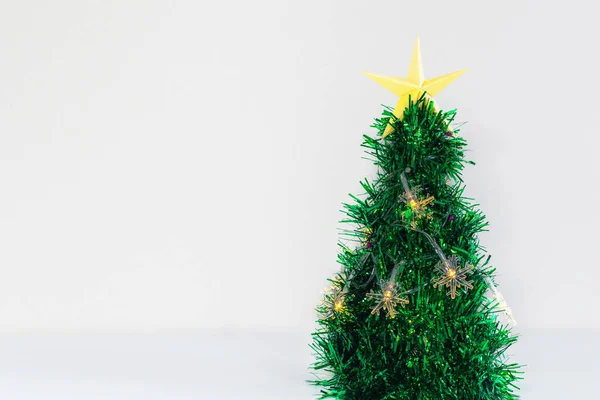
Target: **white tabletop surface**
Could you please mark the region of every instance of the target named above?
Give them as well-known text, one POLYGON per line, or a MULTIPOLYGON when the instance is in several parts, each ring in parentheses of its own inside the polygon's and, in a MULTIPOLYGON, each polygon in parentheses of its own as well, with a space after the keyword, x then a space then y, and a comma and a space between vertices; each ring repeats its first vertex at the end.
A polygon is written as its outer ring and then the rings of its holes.
MULTIPOLYGON (((0 398, 10 400, 59 400, 116 399, 130 400, 239 399, 314 399, 315 389, 304 382, 311 377, 307 368, 313 358, 307 345, 311 338, 308 334, 288 333, 209 333, 211 334, 163 335, 0 336, 0 398)), ((521 383, 523 400, 580 399, 600 399, 596 380, 600 374, 599 358, 600 352, 599 335, 594 333, 580 334, 564 332, 552 334, 534 334, 522 335, 519 343, 510 350, 515 360, 527 365, 525 380, 521 383)))

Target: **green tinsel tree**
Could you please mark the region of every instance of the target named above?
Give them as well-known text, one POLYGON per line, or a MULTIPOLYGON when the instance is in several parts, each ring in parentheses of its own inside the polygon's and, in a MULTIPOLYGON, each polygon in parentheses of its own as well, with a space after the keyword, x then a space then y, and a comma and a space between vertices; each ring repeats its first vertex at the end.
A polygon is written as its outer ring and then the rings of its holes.
POLYGON ((521 373, 519 365, 507 361, 505 350, 516 341, 502 315, 513 318, 493 282, 494 268, 476 236, 488 225, 484 216, 463 194, 464 187, 461 176, 464 164, 474 164, 464 159, 466 141, 449 128, 456 113, 437 111, 427 96, 422 95, 413 103, 410 99, 400 119, 387 108, 373 126, 379 131, 375 138, 365 135, 363 145, 378 169, 374 179, 360 182, 366 192, 344 205, 346 217, 343 221, 352 227, 344 232, 352 243, 340 243, 338 261, 343 268, 331 281, 332 285, 318 308, 321 317, 311 345, 317 359, 313 366, 317 377, 312 383, 321 387, 322 398, 362 400, 397 399, 459 400, 480 399, 517 399, 515 382, 521 373), (393 132, 382 141, 381 135, 391 128, 393 132))

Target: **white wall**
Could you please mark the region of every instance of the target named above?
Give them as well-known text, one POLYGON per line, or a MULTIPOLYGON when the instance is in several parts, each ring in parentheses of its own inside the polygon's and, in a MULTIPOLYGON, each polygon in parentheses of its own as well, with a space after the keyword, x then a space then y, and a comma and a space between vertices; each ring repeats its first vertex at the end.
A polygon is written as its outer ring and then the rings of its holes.
POLYGON ((444 108, 458 108, 470 149, 469 157, 479 164, 466 170, 467 194, 476 198, 491 222, 490 231, 481 237, 501 275, 497 280, 522 329, 600 328, 596 310, 598 269, 597 241, 600 164, 598 152, 600 117, 595 96, 600 88, 597 6, 589 1, 332 1, 26 1, 2 1, 0 19, 0 332, 135 332, 254 329, 311 330, 320 293, 336 266, 338 211, 350 192, 359 192, 358 181, 375 169, 362 158, 361 138, 384 104, 394 105, 395 97, 359 73, 363 71, 405 76, 416 34, 420 37, 427 78, 466 67, 470 70, 436 98, 444 108))

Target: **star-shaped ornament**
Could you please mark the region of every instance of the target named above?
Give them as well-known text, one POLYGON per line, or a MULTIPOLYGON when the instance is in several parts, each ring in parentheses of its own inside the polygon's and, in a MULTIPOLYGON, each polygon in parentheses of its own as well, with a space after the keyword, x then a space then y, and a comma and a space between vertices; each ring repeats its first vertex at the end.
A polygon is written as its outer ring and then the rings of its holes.
MULTIPOLYGON (((433 97, 466 71, 465 69, 434 78, 425 80, 422 63, 419 38, 417 37, 407 77, 406 78, 365 73, 370 78, 385 88, 397 95, 399 99, 393 112, 393 114, 397 119, 402 120, 405 108, 409 105, 409 98, 415 101, 423 95, 431 101, 433 97)), ((393 132, 394 128, 390 122, 386 127, 382 136, 384 138, 393 132)))

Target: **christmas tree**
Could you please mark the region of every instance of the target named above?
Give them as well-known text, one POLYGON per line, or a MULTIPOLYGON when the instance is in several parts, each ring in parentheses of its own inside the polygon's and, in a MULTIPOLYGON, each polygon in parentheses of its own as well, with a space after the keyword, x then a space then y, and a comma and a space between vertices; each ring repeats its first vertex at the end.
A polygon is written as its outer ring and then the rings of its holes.
POLYGON ((395 399, 517 399, 515 382, 521 373, 519 365, 508 362, 505 352, 517 339, 510 331, 515 323, 511 312, 494 283, 494 269, 476 235, 487 227, 485 217, 474 203, 463 196, 464 185, 460 174, 466 164, 474 164, 464 159, 466 142, 452 126, 456 111, 445 112, 438 109, 432 97, 465 71, 460 71, 428 80, 424 79, 418 38, 406 78, 366 74, 399 97, 396 107, 385 109, 381 118, 375 120, 376 137, 364 136, 363 146, 377 168, 376 177, 362 181, 363 195, 351 195, 352 201, 344 205, 347 226, 338 256, 341 271, 329 279, 331 283, 318 309, 320 316, 311 347, 316 355, 314 384, 321 388, 321 398, 364 400, 395 399))

